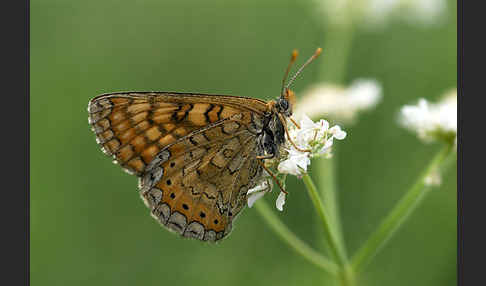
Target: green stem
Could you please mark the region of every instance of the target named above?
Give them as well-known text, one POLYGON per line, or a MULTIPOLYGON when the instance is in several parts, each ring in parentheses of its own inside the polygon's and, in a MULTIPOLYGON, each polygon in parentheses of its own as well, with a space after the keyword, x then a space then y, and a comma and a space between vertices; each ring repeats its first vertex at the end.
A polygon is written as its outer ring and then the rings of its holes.
POLYGON ((342 241, 340 241, 335 231, 336 227, 333 225, 333 221, 328 213, 324 208, 318 193, 315 186, 311 178, 308 174, 303 174, 303 180, 305 185, 308 191, 310 197, 321 221, 326 238, 332 255, 336 258, 338 264, 342 269, 347 263, 347 259, 344 250, 342 246, 344 245, 342 241))
POLYGON ((325 209, 328 211, 332 227, 334 227, 334 231, 337 237, 337 241, 342 243, 340 246, 343 250, 346 256, 346 252, 339 213, 339 208, 335 180, 336 176, 335 171, 335 162, 334 158, 324 159, 326 158, 319 158, 316 163, 317 163, 318 172, 319 176, 318 182, 320 187, 323 204, 325 209))
POLYGON ((352 269, 351 265, 348 264, 342 268, 339 277, 338 275, 339 279, 340 285, 345 286, 352 286, 356 285, 356 282, 354 270, 352 269))
POLYGON ((320 76, 324 81, 332 83, 341 84, 343 83, 346 72, 349 55, 350 50, 352 46, 353 32, 353 25, 350 23, 346 23, 341 25, 332 25, 330 24, 326 25, 325 34, 325 42, 323 52, 323 57, 326 57, 322 61, 320 76))
POLYGON ((280 237, 280 238, 290 246, 298 253, 315 265, 330 273, 330 274, 337 275, 338 273, 338 269, 337 265, 325 257, 316 252, 287 228, 272 211, 264 200, 259 200, 255 205, 256 208, 267 223, 280 237))
POLYGON ((377 229, 357 252, 351 260, 351 264, 354 270, 358 272, 370 262, 370 261, 386 243, 392 236, 397 229, 403 224, 406 219, 422 200, 427 193, 430 187, 425 184, 425 179, 434 172, 439 171, 441 165, 451 152, 452 148, 451 145, 447 145, 444 149, 439 152, 431 162, 417 181, 402 198, 381 223, 377 229))

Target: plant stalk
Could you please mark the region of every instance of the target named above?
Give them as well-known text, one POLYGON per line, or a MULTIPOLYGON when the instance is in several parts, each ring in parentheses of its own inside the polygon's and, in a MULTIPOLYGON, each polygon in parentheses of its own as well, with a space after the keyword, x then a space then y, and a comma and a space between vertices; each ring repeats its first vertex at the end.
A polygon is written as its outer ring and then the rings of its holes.
POLYGON ((438 172, 443 162, 446 160, 452 149, 452 145, 448 145, 437 154, 416 182, 406 193, 402 198, 390 212, 382 221, 378 228, 375 230, 364 244, 356 253, 351 260, 351 264, 354 270, 358 272, 364 268, 393 235, 398 228, 404 223, 406 219, 420 203, 431 188, 425 182, 426 178, 434 172, 438 172))
POLYGON ((256 209, 264 219, 269 226, 275 231, 278 236, 299 254, 310 262, 331 274, 335 276, 338 275, 339 270, 336 264, 325 257, 318 253, 300 239, 292 232, 288 229, 274 213, 269 207, 267 203, 261 199, 255 204, 256 209))

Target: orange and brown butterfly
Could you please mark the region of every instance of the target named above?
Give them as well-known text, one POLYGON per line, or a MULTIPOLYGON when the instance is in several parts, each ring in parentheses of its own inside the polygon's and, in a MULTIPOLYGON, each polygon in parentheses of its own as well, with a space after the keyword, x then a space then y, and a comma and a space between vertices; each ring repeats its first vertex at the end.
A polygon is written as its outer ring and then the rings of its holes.
POLYGON ((139 192, 154 218, 167 228, 184 236, 206 241, 217 241, 229 234, 233 221, 247 203, 247 192, 257 184, 264 175, 264 160, 279 157, 281 145, 285 142, 286 120, 292 115, 293 93, 289 90, 289 86, 306 65, 321 53, 320 47, 315 53, 296 73, 285 87, 285 81, 291 66, 297 56, 297 51, 293 52, 283 80, 281 96, 268 102, 252 98, 232 96, 168 92, 121 92, 105 94, 93 98, 88 105, 89 121, 103 152, 111 157, 126 171, 139 177, 139 192))

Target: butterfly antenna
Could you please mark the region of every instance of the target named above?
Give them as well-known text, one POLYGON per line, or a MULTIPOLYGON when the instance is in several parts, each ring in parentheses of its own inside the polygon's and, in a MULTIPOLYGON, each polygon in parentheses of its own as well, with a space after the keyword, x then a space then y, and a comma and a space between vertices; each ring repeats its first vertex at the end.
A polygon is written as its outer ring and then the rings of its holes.
POLYGON ((288 89, 293 82, 296 78, 302 71, 306 66, 314 60, 321 54, 322 50, 321 48, 318 48, 312 56, 303 64, 290 80, 284 90, 288 89))
POLYGON ((284 89, 286 78, 287 80, 288 75, 292 65, 294 64, 298 56, 298 51, 295 49, 294 49, 291 55, 291 58, 284 75, 282 82, 282 87, 281 91, 283 96, 285 89, 284 89))

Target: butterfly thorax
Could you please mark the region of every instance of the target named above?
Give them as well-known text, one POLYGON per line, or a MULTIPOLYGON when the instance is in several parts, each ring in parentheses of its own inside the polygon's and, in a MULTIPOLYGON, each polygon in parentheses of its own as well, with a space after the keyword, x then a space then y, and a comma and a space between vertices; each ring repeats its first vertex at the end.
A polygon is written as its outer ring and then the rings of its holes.
POLYGON ((291 116, 292 112, 291 106, 289 102, 286 98, 281 97, 275 101, 269 101, 267 105, 268 107, 268 112, 264 115, 263 126, 262 130, 258 137, 260 156, 266 156, 270 159, 280 154, 280 148, 285 141, 285 133, 284 122, 281 121, 291 116))

